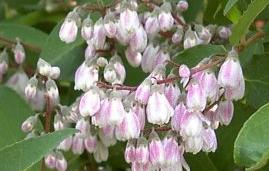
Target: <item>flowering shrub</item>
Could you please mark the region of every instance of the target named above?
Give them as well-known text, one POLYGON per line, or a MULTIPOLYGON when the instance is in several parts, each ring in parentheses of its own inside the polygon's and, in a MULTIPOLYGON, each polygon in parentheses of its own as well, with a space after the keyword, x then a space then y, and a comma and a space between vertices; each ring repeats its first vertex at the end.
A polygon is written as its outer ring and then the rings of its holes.
MULTIPOLYGON (((269 144, 266 125, 269 111, 268 105, 262 106, 269 101, 269 78, 266 71, 268 47, 267 26, 266 19, 268 0, 260 0, 239 2, 230 0, 226 3, 217 1, 200 2, 192 0, 167 1, 149 0, 136 0, 81 2, 73 0, 56 2, 45 0, 33 7, 42 7, 46 12, 37 10, 26 15, 45 15, 42 19, 48 17, 48 21, 44 20, 42 24, 58 21, 57 12, 65 16, 48 35, 42 32, 51 29, 38 24, 38 20, 33 26, 42 30, 37 30, 29 26, 6 23, 0 23, 0 75, 3 85, 0 89, 1 100, 9 99, 5 105, 0 102, 3 107, 3 120, 10 121, 11 113, 20 116, 12 118, 17 122, 11 122, 11 128, 3 121, 3 131, 10 129, 9 133, 2 136, 12 140, 0 140, 0 170, 39 170, 52 169, 60 171, 73 170, 121 170, 129 168, 134 171, 168 170, 237 170, 243 168, 258 170, 266 164, 269 144), (17 104, 22 109, 21 114, 16 109, 17 104), (247 8, 241 7, 241 3, 248 4, 247 8), (246 118, 257 109, 248 121, 246 118), (10 137, 14 132, 19 136, 10 137), (15 160, 9 155, 18 156, 15 160), (242 129, 238 132, 244 122, 242 129), (232 154, 234 153, 234 164, 232 154), (22 132, 18 131, 19 126, 22 132)), ((7 12, 29 12, 30 4, 17 8, 6 2, 2 3, 8 7, 7 12)), ((30 23, 25 15, 21 20, 13 21, 30 23)))

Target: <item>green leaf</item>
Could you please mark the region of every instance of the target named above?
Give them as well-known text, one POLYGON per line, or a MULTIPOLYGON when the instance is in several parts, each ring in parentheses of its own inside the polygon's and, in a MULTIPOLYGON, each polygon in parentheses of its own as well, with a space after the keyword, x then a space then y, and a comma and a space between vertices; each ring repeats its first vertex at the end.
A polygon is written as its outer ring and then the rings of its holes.
POLYGON ((62 22, 60 22, 53 30, 50 34, 47 39, 44 47, 41 52, 40 57, 49 62, 50 64, 59 66, 61 70, 61 75, 60 79, 65 80, 73 80, 75 71, 77 67, 81 64, 84 58, 84 52, 85 50, 84 43, 83 39, 79 36, 81 34, 78 34, 78 36, 75 42, 68 44, 65 43, 60 40, 59 35, 59 30, 61 26, 62 22))
POLYGON ((245 96, 246 98, 246 102, 256 108, 256 109, 263 105, 269 101, 269 77, 268 73, 267 73, 269 60, 268 55, 255 55, 257 56, 253 56, 252 60, 245 65, 243 69, 245 79, 246 87, 246 92, 245 96))
POLYGON ((73 129, 66 129, 64 130, 58 131, 38 137, 25 140, 18 142, 7 147, 1 150, 0 151, 0 170, 7 171, 20 171, 28 168, 40 160, 47 154, 52 150, 63 140, 67 137, 77 132, 73 129))
POLYGON ((263 106, 258 110, 245 122, 236 139, 234 146, 234 159, 235 161, 238 165, 248 167, 247 171, 248 170, 256 170, 260 168, 266 164, 269 157, 269 136, 268 132, 269 118, 269 104, 267 104, 263 106))
POLYGON ((190 170, 193 171, 218 171, 211 159, 208 156, 208 155, 202 152, 199 153, 195 155, 188 153, 184 156, 186 156, 186 160, 190 167, 190 170))
POLYGON ((25 25, 9 23, 1 23, 0 26, 0 36, 13 41, 18 37, 20 40, 27 44, 37 47, 41 49, 43 47, 44 43, 47 38, 47 34, 41 31, 29 26, 25 25))
POLYGON ((223 14, 226 15, 227 15, 230 10, 234 7, 238 0, 229 0, 226 4, 226 6, 225 6, 223 14))
POLYGON ((16 92, 9 88, 4 86, 0 86, 0 100, 0 110, 0 133, 1 137, 0 140, 0 149, 9 144, 11 144, 23 139, 26 135, 26 134, 21 131, 21 125, 23 121, 31 115, 33 115, 33 112, 29 106, 16 92))
POLYGON ((254 109, 248 105, 243 104, 236 102, 238 103, 234 103, 234 109, 235 109, 233 118, 231 123, 227 126, 222 126, 217 129, 216 132, 218 142, 218 146, 216 152, 214 153, 209 153, 209 156, 212 161, 219 171, 233 171, 238 169, 238 166, 234 163, 233 158, 233 153, 232 153, 234 146, 234 142, 236 138, 239 131, 243 124, 255 110, 256 109, 254 109))
POLYGON ((249 6, 248 8, 239 20, 234 26, 232 29, 232 34, 230 37, 230 42, 233 44, 237 44, 241 38, 243 36, 247 33, 248 29, 253 21, 257 16, 269 3, 269 1, 267 0, 254 0, 249 6))
POLYGON ((235 6, 233 6, 229 11, 227 14, 227 18, 235 24, 236 23, 237 23, 241 16, 241 11, 235 6))
POLYGON ((210 57, 214 55, 220 54, 224 54, 226 51, 225 47, 222 45, 199 45, 185 50, 184 50, 176 54, 173 58, 174 61, 178 63, 185 64, 190 66, 194 66, 200 62, 200 61, 206 57, 210 57))

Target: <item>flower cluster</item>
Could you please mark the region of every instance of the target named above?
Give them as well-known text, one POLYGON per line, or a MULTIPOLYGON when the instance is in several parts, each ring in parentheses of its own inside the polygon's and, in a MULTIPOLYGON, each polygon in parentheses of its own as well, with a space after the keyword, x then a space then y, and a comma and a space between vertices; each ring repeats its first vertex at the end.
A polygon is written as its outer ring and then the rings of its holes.
MULTIPOLYGON (((230 34, 230 27, 209 25, 207 26, 186 24, 182 14, 188 7, 188 2, 181 0, 174 6, 167 2, 156 4, 150 1, 140 1, 130 0, 117 3, 108 9, 103 16, 94 22, 90 15, 85 16, 87 5, 77 7, 67 15, 59 31, 59 38, 66 43, 73 43, 81 30, 81 37, 86 41, 85 60, 76 70, 74 79, 75 83, 74 90, 79 90, 83 92, 71 106, 64 106, 59 103, 59 92, 54 80, 60 76, 60 68, 52 66, 40 58, 37 64, 37 73, 29 80, 25 89, 26 98, 31 99, 36 96, 38 91, 44 91, 55 111, 54 122, 54 130, 60 130, 74 125, 78 132, 62 141, 56 149, 45 157, 45 163, 50 168, 55 168, 59 171, 67 170, 67 163, 61 151, 71 150, 74 154, 81 155, 84 151, 92 153, 96 162, 106 161, 108 157, 108 148, 118 141, 128 141, 124 154, 126 162, 131 164, 132 170, 136 171, 157 170, 191 170, 183 156, 186 151, 195 154, 201 151, 214 153, 217 148, 217 140, 215 132, 219 125, 227 125, 231 122, 233 115, 233 101, 243 98, 245 89, 245 84, 236 48, 224 55, 206 57, 194 67, 174 63, 173 50, 179 51, 203 44, 226 42, 230 34), (140 67, 148 76, 137 86, 129 86, 123 85, 128 72, 125 67, 122 56, 125 56, 126 60, 133 67, 140 67), (139 14, 138 9, 141 2, 147 5, 150 10, 139 14), (168 66, 171 62, 174 67, 167 74, 168 66), (160 136, 159 131, 167 131, 166 136, 160 136), (110 54, 108 58, 104 57, 104 52, 110 54), (125 48, 117 48, 116 43, 125 48)), ((31 132, 39 116, 35 115, 28 118, 22 125, 22 131, 31 132)))

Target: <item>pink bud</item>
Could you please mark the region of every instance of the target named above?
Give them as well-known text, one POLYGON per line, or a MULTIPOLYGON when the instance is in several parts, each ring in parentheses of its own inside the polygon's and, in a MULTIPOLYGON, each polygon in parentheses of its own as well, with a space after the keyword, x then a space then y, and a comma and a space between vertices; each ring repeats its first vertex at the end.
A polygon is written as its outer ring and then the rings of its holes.
POLYGON ((66 151, 70 150, 71 146, 72 146, 73 138, 71 135, 70 137, 69 137, 64 140, 58 145, 57 149, 61 150, 66 151))
POLYGON ((137 12, 132 10, 128 8, 127 8, 122 12, 120 13, 120 17, 119 24, 122 29, 129 35, 133 35, 134 32, 139 28, 140 24, 139 18, 137 12))
POLYGON ((158 19, 160 27, 161 30, 165 32, 169 31, 173 26, 174 22, 174 19, 171 13, 172 12, 167 12, 163 11, 159 14, 158 19))
POLYGON ((117 74, 115 69, 113 65, 112 64, 108 64, 108 66, 107 64, 104 70, 104 77, 106 81, 112 84, 114 83, 117 78, 117 74))
POLYGON ((203 72, 202 76, 201 76, 199 81, 202 88, 207 99, 211 102, 213 102, 217 100, 219 92, 219 89, 218 82, 214 73, 215 72, 210 71, 207 71, 203 72))
POLYGON ((28 99, 29 104, 30 103, 34 110, 39 111, 43 111, 45 105, 45 101, 44 97, 45 93, 44 90, 37 90, 35 97, 31 99, 28 99))
POLYGON ((84 140, 81 134, 77 133, 76 133, 73 138, 72 145, 72 152, 75 154, 81 155, 84 151, 84 140))
POLYGON ((187 10, 189 5, 188 6, 188 2, 185 0, 180 0, 177 5, 177 7, 179 10, 179 11, 183 12, 187 10))
POLYGON ((176 106, 175 111, 175 113, 171 120, 172 129, 177 131, 180 132, 181 130, 182 124, 184 123, 188 116, 189 115, 187 110, 183 102, 181 102, 176 106))
POLYGON ((115 136, 114 134, 115 130, 114 126, 109 126, 109 125, 104 127, 100 129, 99 130, 99 137, 102 143, 107 147, 114 145, 116 142, 115 136))
POLYGON ((84 142, 85 149, 90 153, 92 153, 96 151, 97 147, 97 137, 92 135, 87 135, 89 136, 85 137, 84 142))
POLYGON ((152 165, 155 166, 159 167, 163 165, 165 162, 165 153, 164 148, 162 142, 159 137, 157 133, 154 130, 150 133, 149 138, 149 158, 152 165))
POLYGON ((141 53, 134 51, 129 47, 125 50, 125 55, 128 62, 132 67, 137 67, 141 64, 142 58, 142 57, 141 53))
POLYGON ((185 78, 190 77, 191 74, 190 70, 187 65, 182 64, 181 66, 180 64, 179 71, 179 75, 180 77, 185 78))
POLYGON ((196 33, 197 33, 199 38, 201 41, 201 43, 206 44, 207 44, 211 41, 212 35, 209 30, 209 29, 201 25, 197 25, 195 27, 196 33))
POLYGON ((154 124, 162 125, 169 122, 170 117, 173 116, 174 112, 173 108, 172 107, 169 103, 167 99, 164 94, 159 92, 156 89, 149 98, 147 107, 146 109, 148 122, 154 124))
POLYGON ((123 120, 125 115, 126 115, 126 112, 125 111, 120 97, 115 96, 113 97, 109 100, 109 105, 107 114, 108 116, 107 115, 108 124, 112 125, 116 125, 120 124, 123 120))
POLYGON ((229 100, 225 100, 227 101, 221 101, 219 104, 217 111, 217 116, 221 124, 225 125, 229 125, 233 117, 234 109, 233 102, 229 100))
POLYGON ((139 103, 143 104, 147 104, 148 103, 149 95, 150 97, 151 85, 151 81, 149 79, 145 79, 138 87, 135 93, 135 101, 136 99, 139 103))
POLYGON ((48 76, 46 77, 50 76, 51 69, 51 65, 47 62, 41 58, 40 57, 37 63, 37 67, 38 73, 44 76, 48 76))
POLYGON ((186 31, 184 37, 184 41, 183 43, 184 49, 187 49, 195 46, 201 43, 200 42, 200 41, 195 31, 193 31, 189 29, 189 30, 186 31))
POLYGON ((91 89, 82 96, 80 101, 79 108, 80 114, 84 117, 88 116, 92 116, 96 114, 99 111, 100 107, 100 98, 97 87, 95 89, 95 87, 91 89))
POLYGON ((181 93, 179 88, 177 84, 169 83, 171 84, 166 85, 165 90, 165 95, 170 105, 174 108, 176 107, 179 96, 181 93))
POLYGON ((93 59, 95 57, 96 51, 94 46, 91 40, 87 41, 87 43, 88 45, 85 51, 85 60, 93 59))
POLYGON ((188 90, 186 99, 186 103, 188 108, 194 111, 203 111, 205 109, 206 105, 206 97, 201 88, 201 87, 197 81, 193 81, 188 85, 187 90, 188 90))
POLYGON ((3 74, 7 71, 8 67, 8 52, 7 54, 6 49, 4 49, 0 54, 0 82, 2 79, 3 74))
POLYGON ((50 80, 47 80, 46 84, 46 88, 47 94, 52 104, 57 105, 55 104, 59 103, 59 93, 58 88, 54 80, 48 79, 50 80))
POLYGON ((67 162, 63 155, 64 154, 59 153, 57 156, 56 161, 56 166, 55 166, 57 170, 58 171, 66 171, 67 169, 67 162))
POLYGON ((21 130, 24 132, 28 132, 32 131, 37 121, 37 117, 35 116, 31 116, 29 117, 23 122, 21 126, 21 130))
POLYGON ((95 48, 95 49, 99 50, 100 49, 104 49, 105 42, 106 38, 106 34, 103 24, 103 19, 101 18, 95 23, 94 28, 93 36, 91 40, 95 48))
POLYGON ((145 125, 145 107, 140 105, 141 104, 136 104, 133 108, 134 111, 139 121, 140 125, 140 130, 143 130, 145 125))
POLYGON ((75 128, 80 131, 80 134, 83 135, 87 135, 90 131, 90 125, 89 121, 84 119, 85 118, 80 118, 77 122, 75 128))
POLYGON ((80 66, 77 70, 75 74, 75 85, 74 89, 76 90, 80 90, 87 91, 90 87, 94 85, 97 80, 98 82, 98 70, 93 66, 88 66, 85 61, 84 63, 80 65, 80 66))
POLYGON ((175 44, 177 44, 181 42, 183 38, 184 32, 182 27, 178 27, 177 31, 173 34, 172 38, 172 42, 175 44))
POLYGON ((123 84, 124 81, 126 77, 126 71, 120 56, 117 54, 116 54, 111 58, 109 63, 112 64, 115 70, 117 75, 116 80, 112 83, 115 84, 123 84))
POLYGON ((96 151, 95 151, 93 156, 97 163, 99 163, 103 161, 106 161, 108 158, 108 148, 104 146, 104 144, 102 142, 98 141, 97 143, 97 147, 96 151))
POLYGON ((144 164, 147 164, 149 161, 149 157, 148 144, 147 140, 143 137, 140 137, 139 139, 138 137, 136 151, 135 150, 136 155, 135 156, 136 162, 144 164))
POLYGON ((142 70, 146 73, 153 71, 154 68, 153 67, 155 59, 156 56, 160 48, 159 46, 154 47, 153 44, 149 44, 146 48, 143 54, 142 60, 141 63, 142 70))
POLYGON ((218 28, 218 33, 219 37, 225 40, 226 40, 230 37, 231 33, 231 29, 228 27, 226 27, 222 26, 218 28))
POLYGON ((55 153, 51 152, 53 153, 49 153, 47 156, 46 155, 44 159, 46 167, 51 168, 49 169, 54 169, 56 165, 56 158, 55 153))
POLYGON ((132 35, 133 34, 129 35, 126 31, 127 30, 122 29, 122 27, 121 27, 119 22, 117 23, 116 24, 117 29, 116 34, 116 38, 120 44, 124 45, 128 45, 131 37, 132 35))
POLYGON ((135 144, 134 140, 129 140, 127 143, 125 150, 124 157, 125 157, 125 161, 128 163, 135 162, 136 160, 136 153, 135 144))
POLYGON ((204 130, 202 135, 203 137, 203 151, 208 152, 215 152, 217 147, 217 140, 216 135, 213 129, 209 128, 208 128, 204 130))
POLYGON ((160 65, 162 65, 168 60, 170 60, 170 56, 168 52, 164 52, 163 50, 159 50, 159 51, 156 56, 155 59, 153 66, 153 70, 156 66, 160 65))
POLYGON ((153 35, 154 35, 160 31, 160 27, 159 23, 158 18, 156 15, 152 14, 152 16, 149 16, 146 21, 145 24, 145 30, 148 34, 153 35))
POLYGON ((51 71, 49 77, 51 77, 53 79, 58 79, 60 75, 60 68, 58 67, 51 67, 51 71))
POLYGON ((93 23, 90 17, 88 16, 87 18, 83 20, 81 31, 81 35, 84 40, 88 41, 92 38, 93 34, 93 23))
POLYGON ((37 91, 37 87, 38 81, 35 76, 31 78, 30 79, 28 82, 27 86, 25 88, 25 96, 29 99, 31 99, 35 97, 37 91))
POLYGON ((203 145, 203 141, 202 136, 191 136, 193 137, 188 137, 186 138, 184 143, 185 147, 185 151, 188 152, 195 154, 196 154, 202 149, 203 145))
POLYGON ((130 47, 133 51, 138 52, 143 52, 147 45, 147 35, 143 27, 141 25, 134 33, 131 38, 129 43, 130 45, 130 47))
POLYGON ((116 138, 119 140, 128 140, 134 138, 138 138, 140 134, 140 124, 136 114, 131 110, 127 113, 126 113, 121 123, 118 125, 117 126, 115 130, 116 138))
POLYGON ((104 18, 104 26, 106 33, 107 37, 112 38, 114 38, 116 36, 117 30, 117 24, 113 21, 115 20, 114 17, 113 13, 109 12, 108 12, 104 18))
POLYGON ((100 127, 101 128, 107 125, 107 114, 109 106, 109 102, 108 98, 103 99, 100 103, 100 109, 92 118, 93 121, 94 119, 94 123, 95 125, 100 127))
POLYGON ((25 58, 25 52, 24 48, 18 40, 17 43, 14 49, 13 50, 14 55, 15 59, 15 62, 18 64, 22 64, 24 62, 25 58))
POLYGON ((184 115, 186 115, 183 119, 182 121, 180 134, 181 134, 182 137, 183 135, 183 139, 189 137, 196 137, 201 135, 203 128, 202 121, 199 116, 202 113, 190 113, 188 112, 184 115))
POLYGON ((70 12, 64 21, 61 27, 59 32, 59 36, 62 41, 66 43, 70 43, 74 42, 77 36, 78 28, 76 21, 77 20, 79 20, 79 15, 75 12, 70 12))
POLYGON ((63 121, 62 117, 58 112, 54 117, 54 124, 53 122, 54 129, 55 131, 64 129, 65 127, 65 125, 63 121))
POLYGON ((165 160, 165 164, 169 166, 169 165, 173 165, 177 163, 180 159, 179 147, 175 137, 171 136, 164 138, 162 142, 163 144, 165 160))

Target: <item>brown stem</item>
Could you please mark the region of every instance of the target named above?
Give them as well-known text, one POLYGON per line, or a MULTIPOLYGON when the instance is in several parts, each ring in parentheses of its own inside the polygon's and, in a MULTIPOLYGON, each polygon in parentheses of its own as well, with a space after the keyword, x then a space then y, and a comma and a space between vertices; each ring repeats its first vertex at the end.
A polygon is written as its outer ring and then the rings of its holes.
POLYGON ((261 31, 260 31, 256 33, 245 41, 241 42, 237 48, 238 52, 242 52, 246 47, 255 42, 259 39, 265 36, 265 33, 261 31))
MULTIPOLYGON (((0 44, 1 44, 11 49, 16 45, 16 41, 10 40, 6 38, 2 37, 0 37, 0 44)), ((22 44, 25 48, 37 53, 40 53, 41 52, 41 48, 40 48, 36 46, 32 45, 22 42, 21 42, 22 44)))

